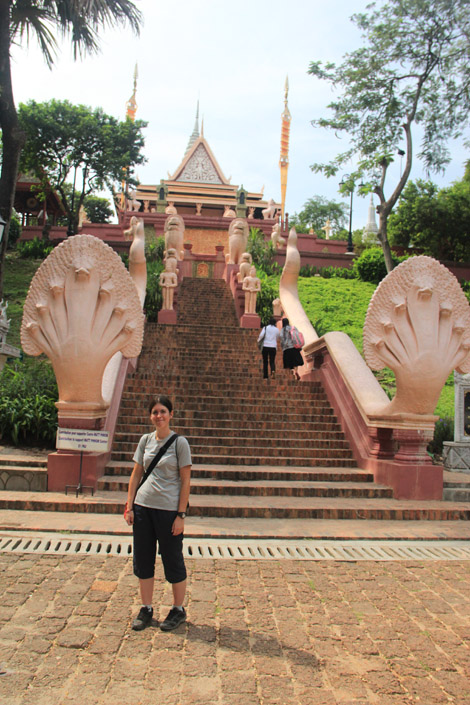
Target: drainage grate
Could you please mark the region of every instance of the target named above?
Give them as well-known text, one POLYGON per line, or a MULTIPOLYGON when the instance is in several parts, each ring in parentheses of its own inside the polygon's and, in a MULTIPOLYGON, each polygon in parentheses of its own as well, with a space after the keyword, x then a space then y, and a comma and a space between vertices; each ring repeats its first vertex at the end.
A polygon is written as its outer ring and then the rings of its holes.
MULTIPOLYGON (((470 541, 402 541, 366 540, 362 541, 324 540, 226 539, 198 539, 186 538, 184 548, 185 556, 194 559, 241 560, 297 560, 320 561, 353 561, 442 560, 470 560, 470 541)), ((128 558, 132 555, 132 538, 89 535, 66 535, 55 533, 37 533, 20 536, 15 532, 3 532, 0 536, 0 552, 18 554, 117 556, 128 558)))

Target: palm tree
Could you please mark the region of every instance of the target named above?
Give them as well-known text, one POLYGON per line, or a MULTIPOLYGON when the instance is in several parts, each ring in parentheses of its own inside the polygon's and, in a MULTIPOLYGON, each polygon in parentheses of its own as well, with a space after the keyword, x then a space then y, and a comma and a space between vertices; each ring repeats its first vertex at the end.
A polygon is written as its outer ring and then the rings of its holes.
POLYGON ((6 223, 0 247, 0 301, 3 293, 3 268, 8 239, 8 232, 16 185, 19 159, 25 138, 19 127, 13 95, 10 64, 10 46, 21 40, 28 42, 31 36, 36 37, 47 65, 51 68, 57 55, 56 35, 71 38, 75 58, 97 52, 99 48, 99 34, 105 29, 120 26, 129 26, 137 34, 143 17, 132 0, 0 0, 0 125, 2 141, 2 151, 0 181, 0 215, 6 223))

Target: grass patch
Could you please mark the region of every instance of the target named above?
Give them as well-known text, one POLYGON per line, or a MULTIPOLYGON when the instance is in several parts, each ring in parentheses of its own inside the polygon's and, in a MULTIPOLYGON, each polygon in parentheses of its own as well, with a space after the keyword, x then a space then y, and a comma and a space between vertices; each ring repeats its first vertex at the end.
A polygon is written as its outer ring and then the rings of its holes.
POLYGON ((5 262, 4 277, 4 300, 8 303, 7 316, 11 321, 10 329, 7 338, 7 343, 20 348, 20 332, 24 303, 32 279, 37 270, 42 262, 42 260, 21 259, 16 251, 7 253, 5 262))

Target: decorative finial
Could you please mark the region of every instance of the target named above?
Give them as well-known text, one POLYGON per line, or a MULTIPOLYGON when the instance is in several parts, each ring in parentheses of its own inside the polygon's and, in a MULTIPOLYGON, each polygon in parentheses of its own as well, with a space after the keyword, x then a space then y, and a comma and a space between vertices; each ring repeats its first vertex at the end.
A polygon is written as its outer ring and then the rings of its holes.
POLYGON ((192 134, 191 133, 185 153, 185 156, 190 150, 195 141, 199 138, 200 134, 199 133, 199 98, 197 102, 197 107, 195 123, 192 134))
POLYGON ((138 66, 136 62, 134 71, 133 92, 130 98, 126 104, 126 115, 133 121, 135 121, 136 113, 137 109, 136 94, 137 86, 138 70, 138 66))
POLYGON ((289 162, 288 156, 289 148, 289 139, 291 115, 288 106, 288 91, 289 89, 288 76, 286 76, 285 87, 284 110, 281 116, 282 123, 281 128, 281 140, 280 159, 279 163, 281 175, 281 204, 282 220, 284 220, 287 182, 287 174, 289 162))

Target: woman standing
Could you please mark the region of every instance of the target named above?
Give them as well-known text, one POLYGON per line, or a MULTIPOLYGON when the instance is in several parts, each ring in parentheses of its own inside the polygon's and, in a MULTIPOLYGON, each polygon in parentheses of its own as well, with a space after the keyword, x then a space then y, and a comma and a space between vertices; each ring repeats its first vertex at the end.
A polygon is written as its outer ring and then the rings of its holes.
POLYGON ((279 338, 279 331, 275 324, 276 324, 275 318, 271 318, 267 326, 264 327, 261 331, 258 338, 258 343, 263 343, 262 351, 263 365, 263 378, 268 379, 268 359, 271 372, 271 377, 275 378, 275 359, 277 346, 277 342, 279 338))
POLYGON ((300 380, 300 376, 298 373, 298 367, 304 365, 304 362, 300 350, 294 347, 294 343, 291 334, 291 327, 287 318, 282 318, 282 329, 280 335, 280 340, 283 353, 283 363, 284 369, 288 369, 292 370, 293 375, 296 380, 300 380))
POLYGON ((133 458, 135 463, 129 483, 128 500, 124 516, 128 524, 133 526, 134 544, 134 573, 139 579, 142 606, 138 615, 132 622, 133 630, 141 630, 151 624, 153 615, 152 604, 157 540, 166 579, 173 587, 173 606, 166 618, 160 625, 160 630, 169 631, 177 627, 186 620, 186 612, 183 605, 186 589, 186 571, 183 555, 183 531, 190 490, 191 454, 187 438, 177 436, 170 428, 170 422, 173 416, 172 402, 165 396, 159 396, 149 404, 150 420, 156 430, 144 435, 140 440, 133 458), (143 482, 144 472, 155 460, 154 466, 143 482))

